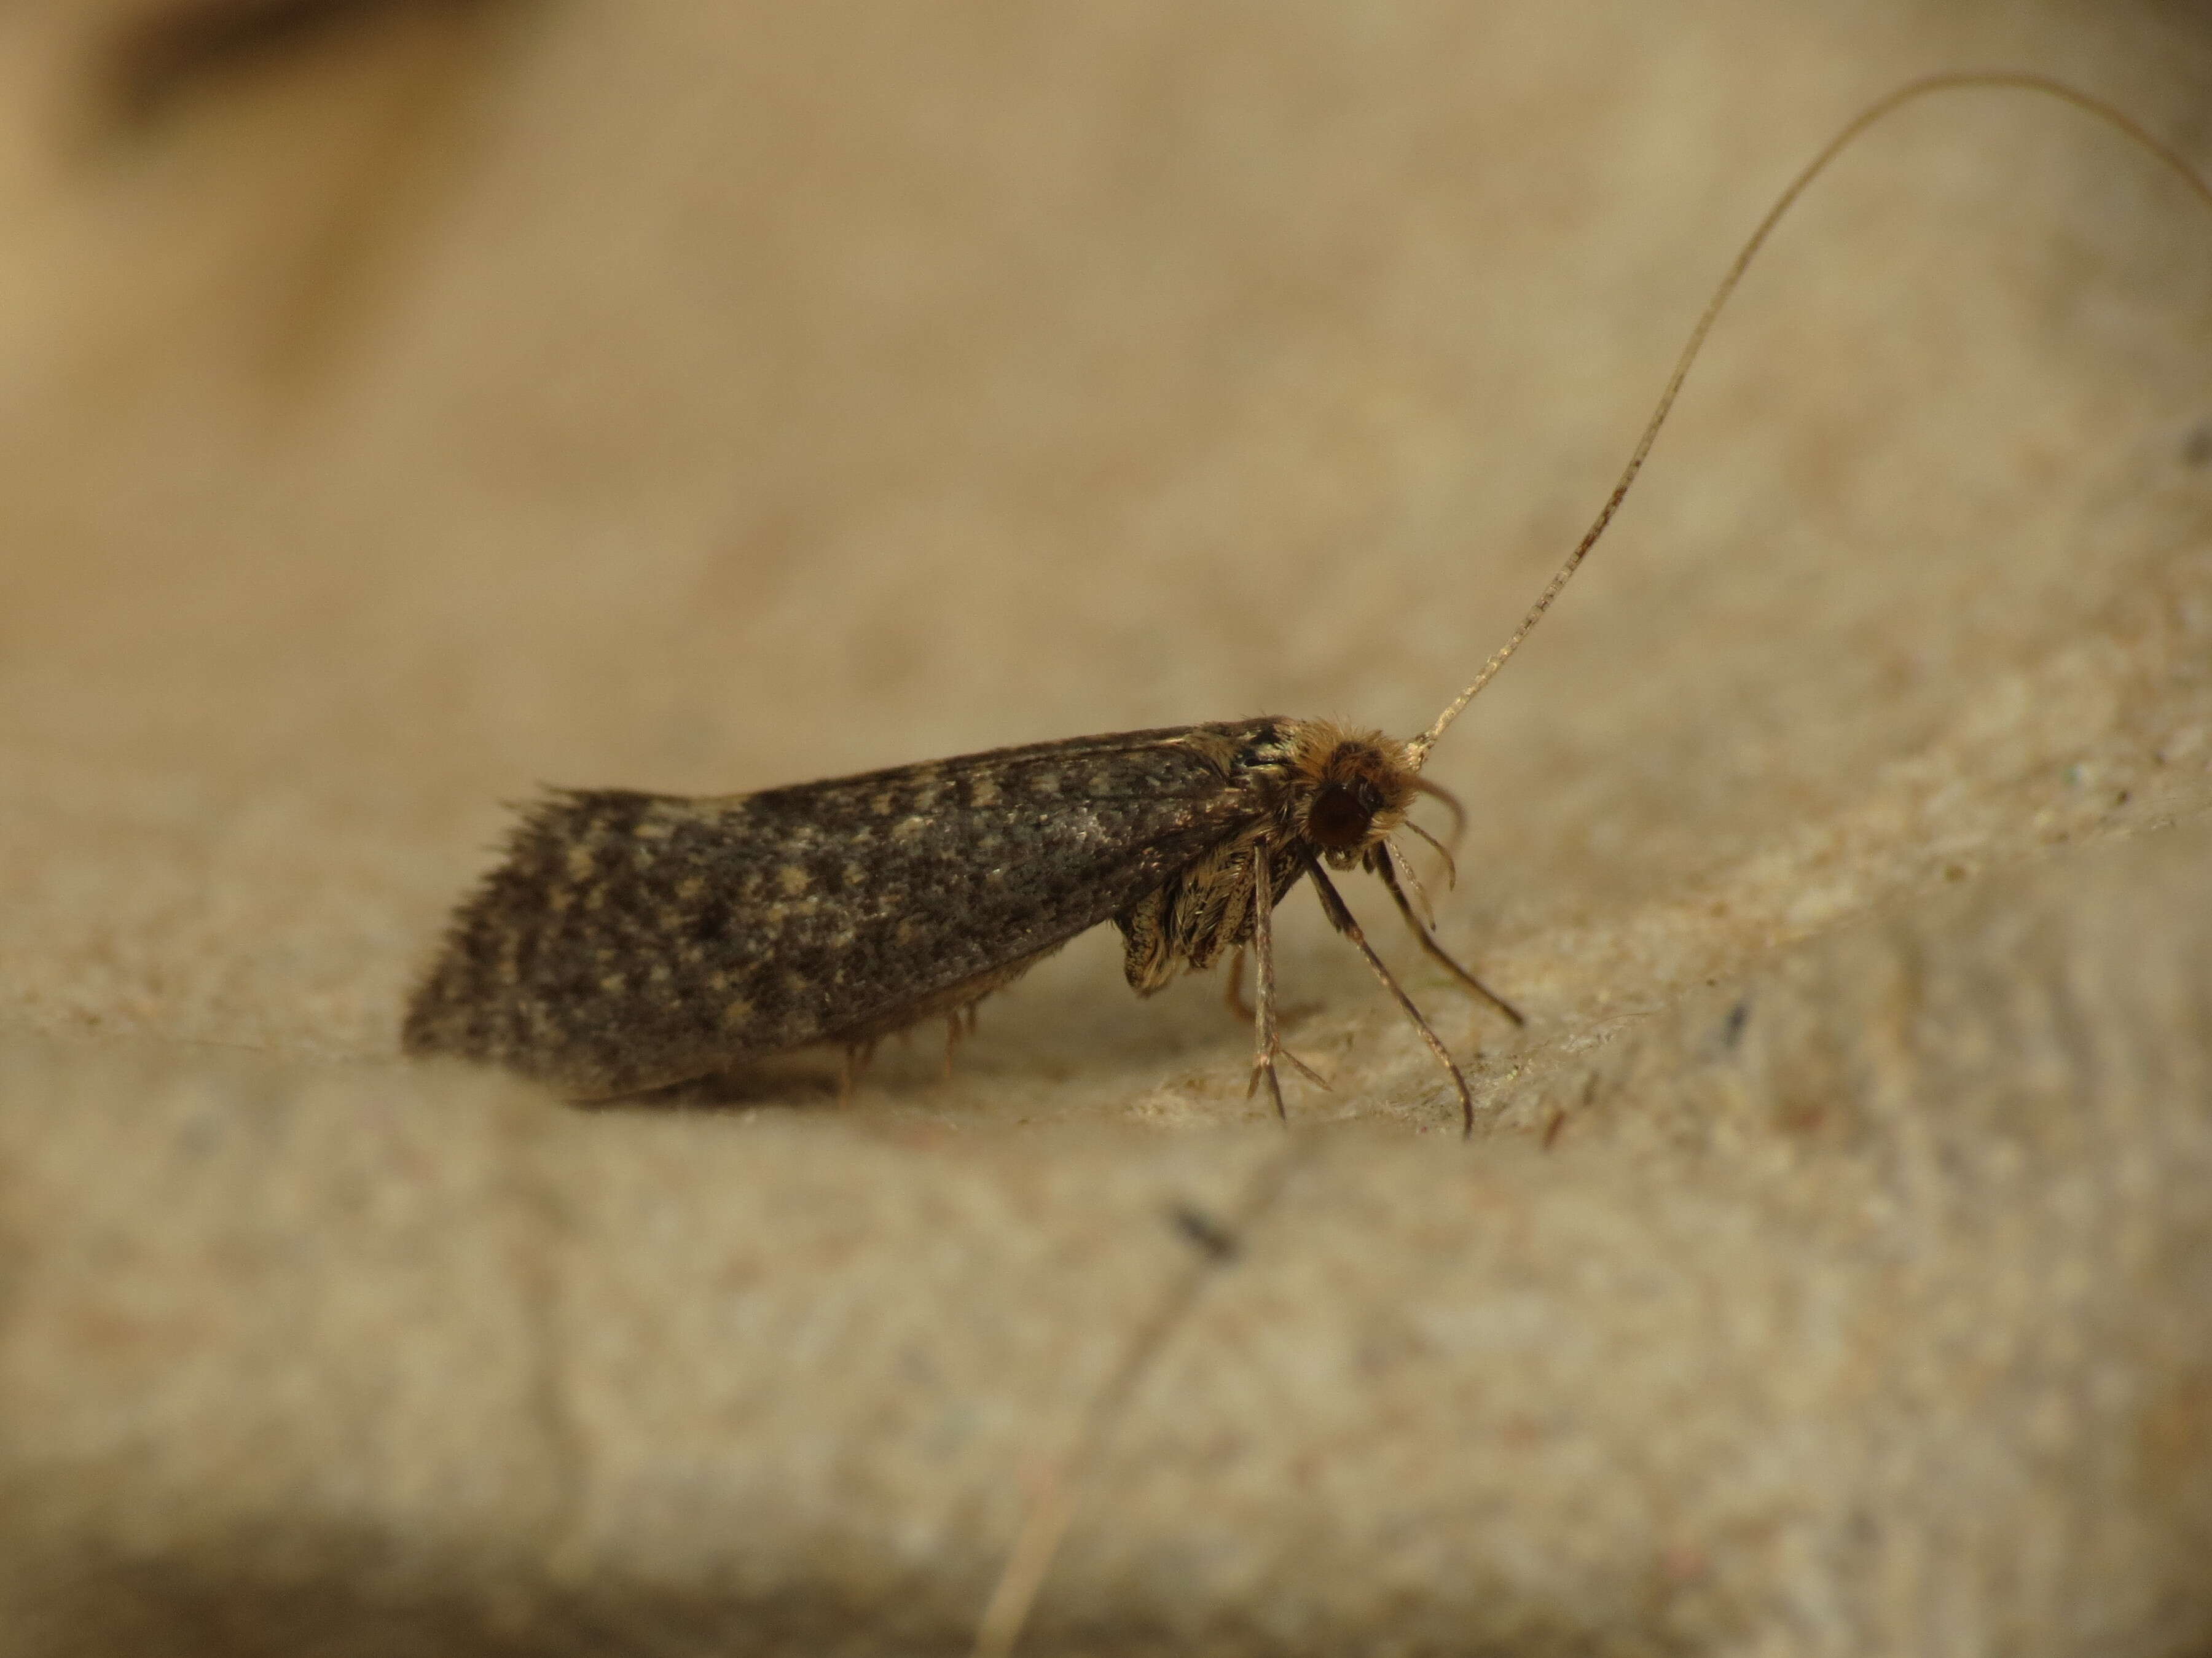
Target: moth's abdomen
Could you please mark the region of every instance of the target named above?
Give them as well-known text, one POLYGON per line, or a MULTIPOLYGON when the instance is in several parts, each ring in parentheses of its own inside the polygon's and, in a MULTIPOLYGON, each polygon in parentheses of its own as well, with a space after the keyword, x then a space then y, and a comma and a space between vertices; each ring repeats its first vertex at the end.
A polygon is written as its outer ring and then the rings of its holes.
POLYGON ((1039 745, 741 797, 691 799, 619 792, 560 793, 534 807, 517 830, 505 859, 457 913, 441 954, 412 1000, 403 1034, 405 1048, 500 1063, 585 1096, 641 1091, 812 1042, 864 1041, 985 993, 1073 935, 1121 910, 1249 823, 1255 806, 1236 765, 1240 745, 1273 727, 1256 722, 1039 745))

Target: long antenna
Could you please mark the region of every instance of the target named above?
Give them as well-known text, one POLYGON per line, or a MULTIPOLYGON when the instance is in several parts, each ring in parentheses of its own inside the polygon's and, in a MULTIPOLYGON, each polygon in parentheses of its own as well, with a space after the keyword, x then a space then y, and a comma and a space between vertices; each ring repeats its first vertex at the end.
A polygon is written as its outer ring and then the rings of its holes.
POLYGON ((1907 82, 1869 106, 1846 125, 1790 182, 1757 226, 1715 289, 1680 353, 1662 392, 1616 484, 1592 524, 1508 640, 1493 653, 1473 682, 1442 712, 1430 728, 1408 744, 1408 761, 1417 770, 1441 735, 1521 646, 1609 525, 1644 465, 1713 325, 1777 224, 1808 187, 1861 135, 1903 106, 1934 94, 1964 88, 2017 89, 2046 94, 2101 119, 2166 165, 2210 208, 2212 188, 2186 159, 2114 106, 2054 79, 2027 72, 1974 71, 1936 74, 1907 82))

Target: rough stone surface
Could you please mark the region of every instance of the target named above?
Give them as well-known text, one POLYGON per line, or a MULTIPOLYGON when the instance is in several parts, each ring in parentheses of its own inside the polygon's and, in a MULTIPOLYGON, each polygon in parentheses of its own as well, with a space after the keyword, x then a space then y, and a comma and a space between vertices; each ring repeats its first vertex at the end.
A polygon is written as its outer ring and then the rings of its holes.
POLYGON ((895 8, 336 7, 249 32, 234 9, 112 0, 0 18, 0 1654, 961 1651, 1038 1495, 1070 1502, 1022 1651, 2197 1654, 2212 1648, 2212 222, 2111 135, 2060 107, 1979 94, 1919 108, 1872 140, 1803 204, 1727 318, 1613 538, 1430 768, 1472 811, 1443 936, 1534 1017, 1512 1034, 1391 940, 1388 906, 1358 899, 1486 1107, 1474 1145, 1423 1049, 1297 894, 1281 926, 1287 1041, 1334 1084, 1295 1090, 1287 1138, 1243 1093, 1249 1041, 1205 978, 1139 1004, 1095 936, 991 1002, 949 1082, 933 1040, 890 1053, 842 1109, 830 1061, 781 1066, 715 1109, 577 1111, 501 1077, 396 1058, 400 1003, 517 799, 542 782, 721 793, 1073 733, 1280 712, 1417 729, 1506 631, 1604 493, 1705 289, 1787 173, 1864 99, 1915 71, 1977 63, 2060 70, 2212 165, 2212 36, 2185 8, 2117 6, 895 8))

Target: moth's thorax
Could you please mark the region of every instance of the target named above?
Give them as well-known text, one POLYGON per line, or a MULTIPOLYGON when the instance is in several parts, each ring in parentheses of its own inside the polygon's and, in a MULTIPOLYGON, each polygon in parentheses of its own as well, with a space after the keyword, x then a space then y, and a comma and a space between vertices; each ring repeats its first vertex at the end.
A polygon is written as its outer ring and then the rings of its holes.
POLYGON ((1285 720, 1280 729, 1287 750, 1288 807, 1298 831, 1335 868, 1351 868, 1372 847, 1402 824, 1417 791, 1418 770, 1406 744, 1376 731, 1354 731, 1328 720, 1285 720))

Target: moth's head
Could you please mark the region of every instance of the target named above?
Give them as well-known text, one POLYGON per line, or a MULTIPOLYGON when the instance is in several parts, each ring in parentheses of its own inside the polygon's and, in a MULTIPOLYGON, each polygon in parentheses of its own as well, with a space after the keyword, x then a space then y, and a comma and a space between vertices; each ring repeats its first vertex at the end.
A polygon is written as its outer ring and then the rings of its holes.
POLYGON ((1294 733, 1293 774, 1296 780, 1295 807, 1304 836, 1334 868, 1351 868, 1403 823, 1417 791, 1417 772, 1405 744, 1377 732, 1351 732, 1327 721, 1303 722, 1294 733))

